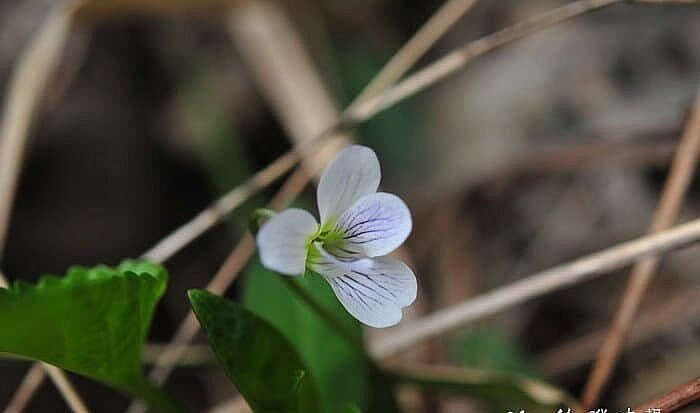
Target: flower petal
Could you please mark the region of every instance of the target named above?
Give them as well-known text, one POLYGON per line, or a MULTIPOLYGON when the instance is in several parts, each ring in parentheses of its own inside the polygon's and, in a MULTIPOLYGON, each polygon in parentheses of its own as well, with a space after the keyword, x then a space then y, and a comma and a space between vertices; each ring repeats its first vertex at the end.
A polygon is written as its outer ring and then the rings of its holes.
POLYGON ((317 198, 321 222, 324 225, 336 219, 355 202, 362 197, 376 192, 381 178, 380 166, 376 155, 373 150, 367 147, 356 145, 352 145, 342 150, 339 154, 330 164, 321 177, 317 191, 317 198))
POLYGON ((366 196, 360 199, 339 218, 334 230, 343 235, 335 239, 329 239, 326 246, 327 250, 337 256, 344 257, 357 258, 362 256, 373 257, 385 255, 393 251, 405 241, 412 229, 412 222, 409 209, 401 199, 394 195, 382 192, 366 196))
POLYGON ((305 269, 307 252, 307 243, 309 239, 318 229, 318 225, 314 217, 303 209, 290 208, 276 215, 263 225, 257 235, 257 240, 261 261, 264 266, 274 271, 290 275, 298 275, 304 273, 305 269))
POLYGON ((340 261, 328 253, 322 251, 321 255, 315 257, 310 263, 311 269, 324 276, 331 286, 335 294, 345 309, 362 323, 378 328, 387 327, 397 324, 402 318, 402 308, 411 304, 416 299, 417 285, 415 276, 411 269, 402 262, 389 257, 366 258, 352 261, 340 261))

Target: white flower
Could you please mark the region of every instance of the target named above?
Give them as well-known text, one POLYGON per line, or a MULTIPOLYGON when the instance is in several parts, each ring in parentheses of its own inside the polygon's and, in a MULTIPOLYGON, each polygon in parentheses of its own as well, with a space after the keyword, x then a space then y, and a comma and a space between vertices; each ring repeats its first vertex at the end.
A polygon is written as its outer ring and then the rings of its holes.
POLYGON ((415 275, 403 262, 386 256, 402 244, 411 232, 412 224, 410 213, 404 202, 394 195, 377 191, 380 180, 380 166, 374 151, 366 147, 354 145, 346 148, 334 159, 321 177, 317 192, 317 198, 321 221, 320 226, 313 216, 305 210, 290 208, 272 217, 258 232, 257 241, 263 266, 286 275, 300 275, 308 268, 322 275, 329 283, 338 299, 349 313, 362 322, 373 327, 386 327, 397 324, 402 316, 402 309, 415 301, 417 286, 415 275))

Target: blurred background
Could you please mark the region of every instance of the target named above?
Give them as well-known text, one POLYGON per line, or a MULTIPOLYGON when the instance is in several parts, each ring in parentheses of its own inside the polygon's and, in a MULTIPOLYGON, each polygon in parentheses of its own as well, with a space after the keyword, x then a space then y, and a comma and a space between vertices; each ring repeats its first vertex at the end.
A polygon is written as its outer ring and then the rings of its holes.
MULTIPOLYGON (((215 1, 104 2, 80 16, 42 99, 41 108, 31 125, 30 142, 18 187, 2 268, 10 279, 34 280, 44 273, 62 274, 70 265, 114 264, 127 257, 137 257, 221 195, 285 152, 296 140, 286 112, 322 106, 332 114, 347 106, 392 55, 443 3, 439 1, 368 0, 359 2, 316 0, 281 2, 240 0, 229 18, 215 1), (310 75, 324 93, 280 97, 264 83, 276 74, 263 72, 256 52, 297 53, 279 45, 302 44, 303 57, 317 72, 296 74, 291 63, 284 90, 303 89, 310 75)), ((383 187, 408 201, 416 224, 407 249, 419 280, 420 296, 407 317, 414 318, 538 271, 646 233, 686 116, 700 81, 700 8, 620 4, 561 24, 474 60, 455 75, 361 124, 351 137, 377 151, 383 170, 383 187)), ((514 371, 546 379, 578 396, 618 303, 628 275, 626 270, 543 297, 432 341, 416 355, 425 361, 514 371)), ((666 256, 655 279, 601 404, 615 412, 634 406, 695 377, 700 369, 700 248, 693 246, 666 256)), ((208 232, 167 262, 171 284, 155 318, 151 341, 166 342, 188 309, 185 290, 206 285, 245 230, 248 212, 265 204, 280 186, 276 183, 236 211, 230 220, 208 232)), ((556 1, 480 0, 417 64, 421 67, 464 43, 566 2, 556 1)), ((48 15, 54 0, 1 1, 0 9, 0 95, 5 98, 14 64, 48 15)), ((235 394, 234 388, 210 358, 204 357, 200 364, 178 369, 166 386, 192 411, 203 411, 235 394)), ((484 412, 485 407, 468 400, 425 394, 403 397, 407 412, 484 412)), ((98 412, 124 411, 129 400, 97 383, 73 377, 86 402, 98 412)), ((29 365, 24 362, 0 360, 0 405, 6 405, 29 365)), ((45 382, 27 410, 34 412, 69 411, 51 383, 45 382)), ((694 182, 681 213, 681 222, 699 216, 700 183, 694 182)), ((314 206, 315 190, 308 188, 299 202, 314 206)), ((245 274, 227 295, 237 298, 245 274)))

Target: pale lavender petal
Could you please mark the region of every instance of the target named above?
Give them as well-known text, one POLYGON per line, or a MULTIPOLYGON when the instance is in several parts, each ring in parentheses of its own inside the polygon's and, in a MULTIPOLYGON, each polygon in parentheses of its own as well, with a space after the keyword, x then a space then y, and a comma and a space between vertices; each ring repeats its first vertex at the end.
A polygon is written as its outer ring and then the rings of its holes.
POLYGON ((305 210, 290 208, 276 215, 263 225, 257 235, 257 241, 261 262, 265 267, 274 271, 289 275, 298 275, 304 273, 305 269, 307 253, 307 243, 312 235, 318 230, 318 225, 314 217, 305 210))
POLYGON ((402 262, 388 257, 367 258, 351 261, 342 261, 321 250, 321 254, 311 259, 309 265, 311 269, 324 276, 331 286, 336 296, 347 311, 361 322, 370 326, 379 328, 392 326, 398 323, 402 317, 402 308, 411 304, 416 299, 417 285, 415 276, 409 267, 402 262))
POLYGON ((324 225, 335 220, 346 210, 359 199, 365 196, 376 192, 381 178, 380 166, 376 155, 373 150, 367 147, 356 145, 352 145, 342 150, 336 158, 332 161, 323 174, 320 180, 317 191, 317 198, 321 224, 324 225))
POLYGON ((380 192, 366 196, 359 200, 338 219, 335 230, 343 234, 340 239, 332 239, 326 245, 327 250, 335 255, 342 257, 358 258, 362 256, 373 257, 385 255, 393 251, 405 241, 412 229, 412 222, 409 209, 401 199, 394 195, 380 192))

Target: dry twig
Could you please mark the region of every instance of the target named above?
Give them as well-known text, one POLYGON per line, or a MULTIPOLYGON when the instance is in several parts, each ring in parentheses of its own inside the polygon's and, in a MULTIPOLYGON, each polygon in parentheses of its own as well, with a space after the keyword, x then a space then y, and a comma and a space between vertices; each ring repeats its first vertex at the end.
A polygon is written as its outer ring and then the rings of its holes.
MULTIPOLYGON (((623 344, 625 348, 630 347, 665 332, 669 332, 687 325, 700 317, 700 290, 695 289, 660 303, 641 315, 635 324, 635 328, 630 330, 628 338, 623 344)), ((537 365, 541 367, 549 376, 555 376, 575 368, 580 367, 593 360, 605 339, 607 330, 603 329, 572 339, 563 343, 539 356, 537 365)))
POLYGON ((400 79, 438 40, 453 25, 475 4, 477 0, 447 0, 429 19, 399 50, 391 59, 375 76, 365 88, 355 99, 350 108, 354 107, 370 98, 374 97, 400 79))
POLYGON ((462 325, 521 303, 529 299, 570 286, 604 273, 619 269, 642 257, 659 254, 683 247, 700 240, 700 219, 674 228, 619 244, 603 251, 580 258, 559 266, 524 278, 508 285, 469 299, 459 304, 433 313, 419 320, 408 322, 394 329, 393 333, 385 339, 377 341, 370 346, 371 353, 376 357, 381 358, 392 355, 421 341, 462 325))
MULTIPOLYGON (((216 359, 211 347, 205 344, 192 344, 190 345, 184 346, 184 353, 180 360, 178 360, 178 366, 184 367, 191 366, 208 365, 216 363, 216 359)), ((166 344, 154 343, 149 343, 145 346, 142 358, 143 364, 155 364, 162 354, 170 347, 170 343, 166 344)))
POLYGON ((618 3, 623 0, 579 0, 532 17, 514 25, 489 35, 485 36, 451 52, 405 79, 387 91, 367 100, 353 108, 345 115, 349 123, 356 123, 368 118, 380 112, 402 100, 453 74, 474 58, 495 50, 499 47, 582 14, 618 3))
POLYGON ((700 377, 695 379, 644 405, 635 408, 635 412, 643 413, 651 409, 660 409, 661 412, 666 413, 672 413, 699 400, 700 400, 700 377))
MULTIPOLYGON (((585 408, 590 408, 597 403, 602 390, 609 379, 619 354, 626 335, 632 323, 647 289, 659 264, 660 257, 654 256, 637 262, 633 268, 622 299, 606 339, 600 349, 584 390, 582 401, 585 408)), ((675 223, 694 173, 700 154, 700 89, 670 168, 670 172, 650 226, 650 234, 669 228, 675 223)))
POLYGON ((34 363, 24 377, 19 387, 9 404, 5 408, 4 413, 18 413, 24 410, 24 408, 43 381, 46 376, 46 372, 41 363, 34 363))
POLYGON ((0 251, 4 250, 16 187, 27 144, 30 124, 40 105, 50 75, 57 65, 70 31, 71 19, 75 3, 57 5, 41 29, 26 47, 15 68, 9 81, 9 88, 5 101, 0 130, 0 251))

